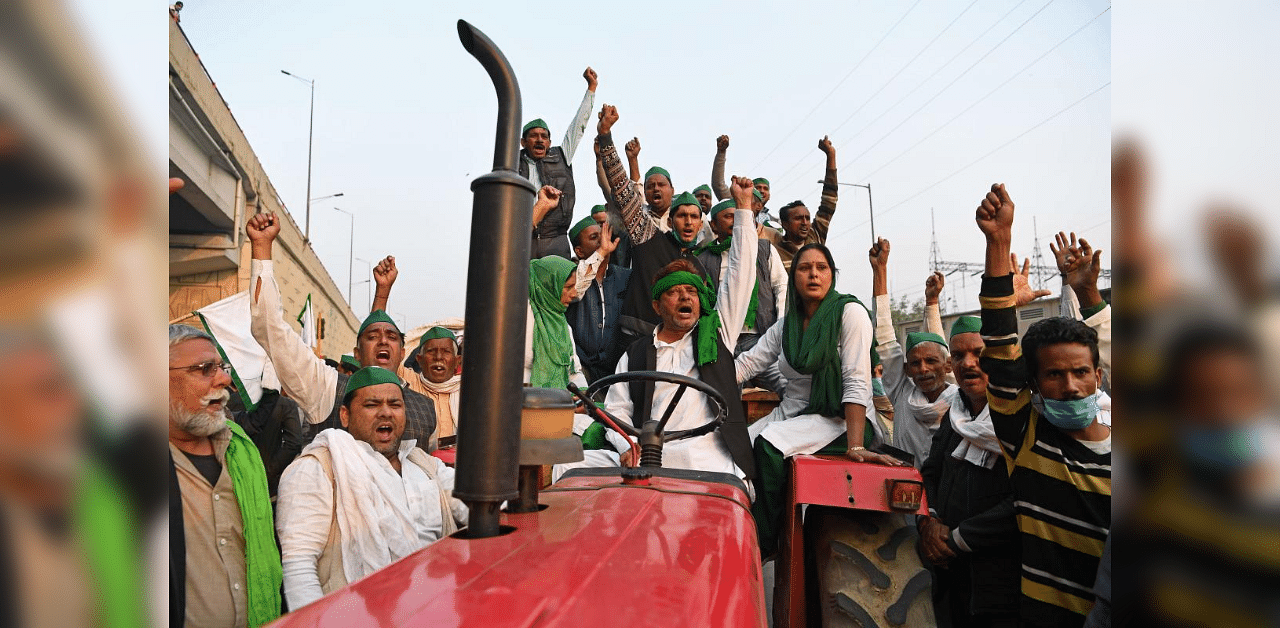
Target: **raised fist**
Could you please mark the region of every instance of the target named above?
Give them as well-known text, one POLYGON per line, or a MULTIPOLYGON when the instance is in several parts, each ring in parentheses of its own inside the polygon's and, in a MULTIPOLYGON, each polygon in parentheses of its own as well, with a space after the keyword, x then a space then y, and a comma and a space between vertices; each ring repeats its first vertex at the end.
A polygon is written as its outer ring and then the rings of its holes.
POLYGON ((279 234, 281 226, 280 220, 274 212, 263 212, 253 216, 246 222, 246 234, 252 242, 271 244, 279 234))
POLYGON ((384 288, 389 289, 395 281, 398 276, 398 270, 395 264, 395 258, 389 255, 380 261, 373 270, 375 284, 379 288, 384 288))
POLYGON ((627 142, 625 146, 625 152, 628 158, 633 160, 638 158, 638 156, 641 150, 641 146, 637 138, 633 137, 633 139, 627 142))
POLYGON ((993 184, 976 210, 976 221, 981 231, 989 238, 1000 237, 1006 241, 1011 237, 1011 230, 1014 213, 1014 204, 1008 194, 1004 184, 993 184))
POLYGON ((741 177, 733 176, 731 186, 731 193, 737 208, 744 209, 751 208, 754 201, 754 195, 755 189, 752 179, 745 177, 741 177))
POLYGON ((596 91, 598 83, 597 73, 590 67, 587 67, 583 73, 583 77, 587 82, 588 86, 588 90, 592 92, 596 91))
POLYGON ((876 243, 872 245, 868 253, 869 260, 873 268, 882 267, 887 267, 890 249, 890 242, 886 239, 882 238, 878 238, 876 243))
POLYGON ((725 152, 729 146, 730 138, 726 135, 722 135, 717 138, 716 144, 717 144, 717 152, 725 152))
POLYGON ((603 135, 607 134, 611 131, 611 127, 616 123, 619 117, 616 107, 605 103, 598 115, 599 120, 597 130, 599 135, 603 135))
POLYGON ((824 153, 829 155, 833 153, 835 149, 832 143, 829 139, 828 136, 824 136, 821 140, 818 141, 818 148, 824 153))

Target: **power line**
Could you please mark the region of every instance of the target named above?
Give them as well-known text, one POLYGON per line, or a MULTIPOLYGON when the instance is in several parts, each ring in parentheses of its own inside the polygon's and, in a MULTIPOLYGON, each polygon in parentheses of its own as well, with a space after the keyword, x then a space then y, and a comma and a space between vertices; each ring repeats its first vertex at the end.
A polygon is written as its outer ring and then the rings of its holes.
POLYGON ((879 139, 866 148, 863 152, 840 167, 844 169, 864 156, 890 136, 899 128, 918 114, 952 86, 999 48, 1056 0, 1050 0, 1025 20, 973 63, 941 89, 879 139))
MULTIPOLYGON (((926 51, 964 15, 976 4, 978 0, 974 0, 963 10, 943 29, 939 32, 907 62, 897 70, 895 74, 870 96, 834 130, 828 134, 832 134, 860 112, 877 96, 892 83, 926 51)), ((805 161, 803 157, 776 178, 780 180, 805 161)), ((761 164, 757 164, 757 168, 763 163, 763 159, 761 164)), ((783 141, 789 138, 790 134, 783 141)), ((779 147, 775 146, 774 151, 779 147)), ((796 129, 791 132, 794 133, 796 129)))
POLYGON ((801 120, 797 125, 764 156, 750 171, 754 172, 788 139, 796 132, 811 115, 835 93, 853 73, 857 71, 866 60, 905 19, 919 4, 921 0, 917 0, 912 5, 854 66, 801 120))
MULTIPOLYGON (((892 206, 880 212, 881 216, 903 205, 955 176, 1016 141, 1085 101, 1094 95, 1111 85, 1110 80, 1099 87, 1012 138, 958 169, 913 194, 892 206)), ((828 240, 845 234, 869 223, 868 219, 834 236, 829 236, 828 240)))
POLYGON ((926 135, 896 156, 858 180, 866 180, 894 162, 939 132, 944 128, 1000 90, 1006 85, 1038 63, 1055 50, 1081 32, 1103 15, 1110 11, 1109 7, 1078 28, 1066 37, 977 100, 926 135))

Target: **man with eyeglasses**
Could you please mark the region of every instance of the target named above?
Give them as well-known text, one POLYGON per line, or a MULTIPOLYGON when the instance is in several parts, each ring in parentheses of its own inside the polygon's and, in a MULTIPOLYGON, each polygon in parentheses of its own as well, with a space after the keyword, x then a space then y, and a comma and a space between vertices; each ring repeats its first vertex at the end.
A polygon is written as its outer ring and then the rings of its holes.
MULTIPOLYGON (((280 219, 272 212, 256 214, 247 222, 246 231, 251 243, 251 332, 275 367, 284 392, 299 403, 306 413, 308 424, 304 426, 304 447, 323 429, 342 427, 339 412, 349 376, 325 364, 285 321, 279 289, 274 278, 272 246, 280 230, 280 219)), ((377 366, 398 374, 405 390, 404 397, 406 415, 405 440, 415 440, 427 452, 435 450, 436 413, 431 399, 408 388, 404 380, 417 374, 404 372, 404 334, 385 311, 390 289, 398 273, 393 258, 388 257, 375 268, 374 276, 377 287, 372 311, 359 328, 353 354, 362 367, 377 366)))
POLYGON ((280 615, 282 568, 274 533, 273 516, 265 469, 256 446, 227 413, 231 379, 210 335, 186 325, 169 325, 169 451, 170 521, 170 598, 186 626, 258 626, 280 615))

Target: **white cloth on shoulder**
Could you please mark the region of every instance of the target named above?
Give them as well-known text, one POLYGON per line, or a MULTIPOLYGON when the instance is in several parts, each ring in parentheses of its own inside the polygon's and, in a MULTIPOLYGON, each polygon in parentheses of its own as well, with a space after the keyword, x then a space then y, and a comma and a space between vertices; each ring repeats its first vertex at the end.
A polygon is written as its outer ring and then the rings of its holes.
POLYGON ((953 458, 966 461, 977 466, 993 469, 997 461, 1001 459, 1002 454, 999 441, 994 431, 989 405, 985 405, 977 416, 973 416, 958 395, 956 399, 950 406, 949 417, 953 428, 963 439, 951 454, 953 458))

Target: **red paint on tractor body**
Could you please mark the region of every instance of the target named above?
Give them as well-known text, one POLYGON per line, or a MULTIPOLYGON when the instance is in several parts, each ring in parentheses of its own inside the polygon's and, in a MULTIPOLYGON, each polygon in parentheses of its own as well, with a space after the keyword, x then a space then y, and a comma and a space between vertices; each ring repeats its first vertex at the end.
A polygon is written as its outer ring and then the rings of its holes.
POLYGON ((350 628, 429 626, 597 626, 624 623, 651 626, 764 626, 766 619, 760 559, 748 498, 737 488, 721 483, 658 477, 652 478, 648 486, 623 486, 619 478, 585 477, 565 479, 541 493, 540 502, 548 506, 539 512, 504 516, 503 522, 516 530, 494 538, 471 540, 446 538, 370 576, 280 619, 273 627, 328 626, 350 628))

